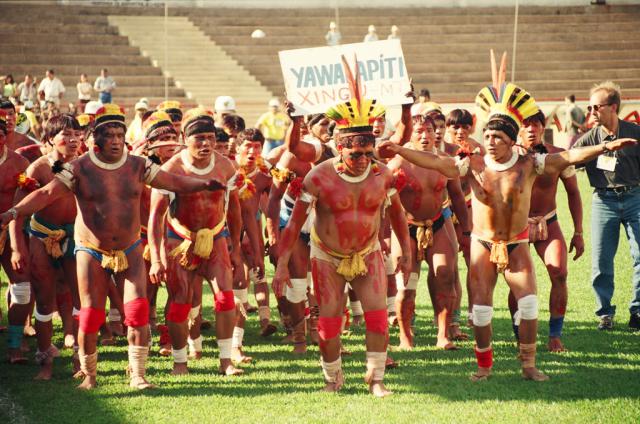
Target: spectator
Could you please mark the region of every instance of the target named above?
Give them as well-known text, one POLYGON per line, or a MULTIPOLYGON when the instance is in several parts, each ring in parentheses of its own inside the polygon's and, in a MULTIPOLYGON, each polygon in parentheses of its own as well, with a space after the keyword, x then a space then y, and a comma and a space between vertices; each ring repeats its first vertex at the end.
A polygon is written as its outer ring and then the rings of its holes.
POLYGON ((587 131, 586 122, 586 118, 584 113, 575 103, 575 95, 571 94, 565 98, 566 109, 565 116, 564 130, 567 134, 569 148, 571 148, 578 138, 587 131))
POLYGON ((125 142, 132 144, 137 142, 143 139, 143 133, 142 129, 143 119, 144 114, 148 111, 149 107, 147 98, 141 98, 135 105, 135 115, 127 130, 125 137, 125 142))
POLYGON ((376 32, 376 29, 374 25, 369 25, 368 29, 368 33, 365 36, 363 42, 372 42, 377 41, 379 40, 378 36, 376 32))
POLYGON ((389 40, 396 39, 400 40, 401 38, 398 33, 399 31, 398 27, 395 25, 394 24, 391 28, 391 32, 388 37, 387 39, 389 40))
POLYGON ((283 144, 285 133, 290 121, 288 115, 280 111, 280 102, 275 98, 268 102, 269 110, 258 119, 256 126, 262 133, 264 135, 265 141, 262 154, 266 156, 269 151, 283 144))
MULTIPOLYGON (((636 144, 614 152, 608 151, 603 147, 604 154, 585 164, 590 184, 594 187, 591 210, 591 232, 592 254, 591 277, 597 305, 596 315, 601 319, 597 329, 604 330, 612 330, 616 307, 611 303, 614 291, 614 259, 618 245, 621 224, 628 239, 633 265, 632 278, 632 299, 630 303, 630 317, 628 326, 636 331, 640 329, 640 145, 636 144)), ((588 109, 596 125, 576 141, 574 147, 601 145, 611 140, 631 138, 636 140, 640 139, 640 126, 620 119, 618 116, 621 98, 619 86, 608 81, 595 86, 591 91, 588 109)))
POLYGON ((43 102, 43 107, 48 102, 58 106, 65 92, 65 88, 62 82, 56 77, 53 69, 46 70, 46 77, 43 79, 38 88, 38 93, 40 98, 43 102))
POLYGON ((36 98, 37 91, 35 82, 33 78, 30 74, 26 74, 23 82, 20 83, 17 88, 17 94, 20 102, 25 104, 29 101, 35 103, 37 99, 36 98))
POLYGON ((17 97, 17 86, 12 75, 8 74, 4 79, 2 96, 4 99, 8 99, 17 97))
POLYGON ((228 115, 236 114, 236 104, 234 99, 230 96, 218 96, 215 101, 214 106, 214 116, 216 120, 216 125, 221 125, 223 118, 228 115))
POLYGON ((419 93, 418 102, 421 103, 426 103, 431 101, 430 92, 428 89, 421 89, 419 93))
POLYGON ((80 113, 84 113, 85 106, 91 99, 92 87, 88 80, 88 76, 84 73, 80 75, 80 80, 77 84, 78 100, 78 106, 80 113))
POLYGON ((326 34, 325 36, 325 40, 328 46, 335 46, 340 45, 342 37, 341 34, 337 28, 337 27, 336 23, 332 21, 329 25, 329 30, 326 34))
POLYGON ((108 71, 105 67, 101 71, 101 75, 97 78, 94 84, 94 90, 99 93, 99 99, 102 104, 107 104, 112 102, 112 93, 116 86, 114 79, 108 75, 108 71))

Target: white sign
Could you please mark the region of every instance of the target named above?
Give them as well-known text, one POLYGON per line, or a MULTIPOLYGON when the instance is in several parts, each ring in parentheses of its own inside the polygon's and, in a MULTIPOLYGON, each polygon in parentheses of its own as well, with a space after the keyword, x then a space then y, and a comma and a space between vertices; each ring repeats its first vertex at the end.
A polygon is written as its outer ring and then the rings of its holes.
POLYGON ((350 96, 346 72, 341 58, 344 56, 355 78, 355 57, 360 75, 360 81, 364 98, 377 99, 378 103, 387 106, 398 105, 413 102, 405 96, 410 90, 410 85, 400 41, 396 39, 382 41, 283 51, 279 52, 279 56, 288 100, 295 106, 295 115, 325 112, 330 106, 349 100, 350 96))

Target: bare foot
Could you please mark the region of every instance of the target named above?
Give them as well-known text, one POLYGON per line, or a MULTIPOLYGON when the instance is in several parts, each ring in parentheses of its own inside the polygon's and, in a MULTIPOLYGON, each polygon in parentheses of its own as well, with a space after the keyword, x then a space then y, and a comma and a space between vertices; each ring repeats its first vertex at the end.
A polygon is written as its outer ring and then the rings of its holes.
POLYGON ((307 350, 307 346, 306 342, 297 342, 299 343, 294 343, 294 347, 292 353, 297 354, 306 354, 307 350))
POLYGON ((334 382, 326 382, 326 384, 322 391, 327 392, 337 392, 343 387, 344 383, 344 376, 342 370, 339 370, 337 374, 336 375, 336 381, 334 382))
POLYGON ((387 356, 385 364, 385 369, 387 370, 396 368, 400 365, 389 356, 387 356))
POLYGON ((166 344, 161 346, 160 345, 159 354, 160 355, 166 357, 171 356, 172 354, 172 345, 170 344, 166 344))
POLYGON ((557 353, 561 352, 565 352, 567 351, 561 341, 560 337, 550 337, 547 346, 549 351, 557 353))
POLYGON ((173 369, 171 373, 171 375, 184 375, 189 374, 187 363, 175 363, 174 361, 173 369))
POLYGON ((51 363, 45 363, 40 366, 40 370, 38 373, 34 378, 34 380, 42 380, 47 381, 51 379, 52 375, 53 364, 51 363))
POLYGON ((473 382, 487 381, 490 376, 491 372, 491 368, 487 368, 479 367, 475 374, 470 375, 470 380, 473 382))
POLYGON ((21 365, 26 364, 28 363, 28 359, 23 355, 23 351, 20 349, 8 349, 8 362, 13 365, 17 365, 15 364, 21 365))
POLYGON ((124 329, 123 325, 121 321, 110 321, 109 323, 109 327, 113 336, 115 336, 120 337, 125 335, 124 329))
POLYGON ((261 323, 261 329, 260 336, 265 337, 267 337, 277 332, 277 327, 269 322, 269 320, 262 320, 261 323))
POLYGON ((530 367, 532 368, 523 368, 522 371, 522 376, 525 380, 538 381, 545 381, 549 380, 549 377, 534 367, 530 367))
POLYGON ((192 351, 194 352, 190 352, 188 356, 188 359, 193 360, 198 360, 202 359, 202 352, 200 351, 192 351))
MULTIPOLYGON (((79 380, 83 380, 87 377, 86 376, 83 371, 81 371, 78 367, 78 370, 74 372, 72 378, 79 380)), ((75 369, 75 364, 74 367, 75 369)), ((79 368, 79 365, 78 366, 79 368)))
POLYGON ((75 343, 75 336, 74 338, 73 334, 66 334, 64 340, 64 348, 70 349, 73 348, 73 347, 75 343))
POLYGON ((96 377, 94 376, 85 376, 83 382, 75 388, 85 390, 90 390, 96 387, 97 385, 96 377))
POLYGON ((448 339, 447 338, 443 338, 438 340, 436 346, 437 347, 444 350, 458 350, 459 348, 452 342, 448 339))
POLYGON ((394 392, 392 392, 386 388, 382 381, 371 381, 369 384, 369 389, 370 393, 379 398, 383 398, 391 395, 394 392))
POLYGON ((412 351, 414 347, 412 343, 407 339, 400 338, 400 344, 398 345, 397 350, 402 351, 412 351))
POLYGON ((461 331, 460 328, 459 324, 455 323, 457 324, 451 324, 449 327, 449 337, 454 341, 465 341, 469 340, 469 336, 461 331))
POLYGON ((223 359, 225 360, 221 360, 221 364, 218 370, 219 374, 223 375, 224 376, 238 376, 243 374, 244 370, 235 367, 232 363, 230 359, 223 359))
POLYGON ((242 364, 251 363, 253 359, 252 357, 245 355, 241 348, 233 348, 232 351, 231 357, 231 361, 235 364, 242 364))
POLYGON ((36 331, 34 327, 31 325, 27 325, 26 327, 25 325, 23 332, 24 336, 28 337, 32 337, 36 335, 36 331))
POLYGON ((352 317, 351 326, 360 326, 363 324, 364 320, 364 319, 363 315, 353 315, 352 317))
POLYGON ((157 388, 157 386, 148 382, 144 377, 133 377, 130 381, 130 387, 139 390, 153 389, 157 388))

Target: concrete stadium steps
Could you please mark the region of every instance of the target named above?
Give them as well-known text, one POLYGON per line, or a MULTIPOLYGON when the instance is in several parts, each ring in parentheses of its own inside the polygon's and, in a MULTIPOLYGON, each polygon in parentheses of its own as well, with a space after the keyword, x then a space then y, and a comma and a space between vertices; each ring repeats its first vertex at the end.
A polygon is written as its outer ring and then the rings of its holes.
POLYGON ((246 119, 248 125, 252 125, 265 110, 267 102, 273 95, 222 49, 213 42, 185 17, 169 17, 167 26, 169 35, 167 45, 169 57, 165 65, 164 60, 164 17, 148 16, 109 16, 110 24, 118 27, 120 34, 127 36, 132 44, 140 48, 145 56, 149 57, 167 74, 174 78, 177 86, 185 90, 187 96, 195 102, 211 108, 216 97, 220 95, 231 95, 236 101, 238 113, 246 119))
MULTIPOLYGON (((628 6, 598 7, 520 7, 515 76, 517 82, 541 99, 561 99, 571 92, 584 99, 593 83, 610 78, 622 85, 624 98, 636 96, 640 90, 640 61, 635 53, 640 52, 640 7, 628 6)), ((361 42, 369 24, 376 25, 381 40, 387 37, 391 25, 398 24, 407 67, 417 89, 428 87, 436 101, 472 101, 479 89, 490 81, 489 49, 508 52, 510 69, 513 31, 513 8, 482 9, 478 8, 403 8, 377 9, 340 9, 340 28, 344 43, 361 42)), ((216 10, 204 9, 188 15, 198 26, 273 92, 282 91, 283 83, 277 53, 281 50, 322 46, 328 22, 335 19, 331 9, 279 10, 277 14, 265 9, 220 9, 216 10), (268 35, 263 39, 250 39, 250 33, 258 27, 268 35)))

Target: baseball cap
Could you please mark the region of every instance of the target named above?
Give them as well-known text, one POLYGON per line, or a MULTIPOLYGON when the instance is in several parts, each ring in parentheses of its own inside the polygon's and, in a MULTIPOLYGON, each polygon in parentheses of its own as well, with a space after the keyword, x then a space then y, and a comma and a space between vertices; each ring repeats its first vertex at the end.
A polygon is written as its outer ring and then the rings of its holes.
POLYGON ((220 96, 216 98, 214 106, 214 110, 219 113, 231 112, 235 112, 236 108, 236 104, 234 99, 230 96, 220 96))

